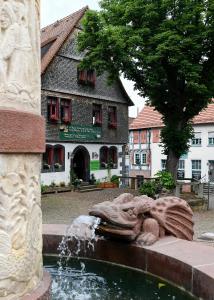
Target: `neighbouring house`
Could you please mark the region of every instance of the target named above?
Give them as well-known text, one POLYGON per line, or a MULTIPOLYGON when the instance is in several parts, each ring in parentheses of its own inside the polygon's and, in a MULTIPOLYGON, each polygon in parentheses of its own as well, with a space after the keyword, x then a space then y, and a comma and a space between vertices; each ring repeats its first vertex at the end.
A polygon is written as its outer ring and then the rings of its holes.
POLYGON ((43 156, 42 167, 42 174, 41 179, 43 184, 50 185, 53 181, 58 184, 63 182, 67 185, 70 181, 70 176, 75 174, 78 178, 84 181, 89 181, 92 174, 98 179, 102 180, 106 177, 109 169, 111 169, 111 175, 121 175, 125 170, 125 149, 128 142, 128 107, 133 104, 119 79, 110 86, 107 83, 107 75, 96 76, 96 70, 81 70, 77 67, 85 54, 77 51, 77 36, 81 29, 81 21, 89 7, 86 7, 46 27, 41 30, 41 45, 42 67, 41 75, 42 87, 42 114, 46 120, 46 151, 43 156))
MULTIPOLYGON (((163 125, 161 115, 150 106, 145 106, 138 116, 130 125, 129 142, 129 172, 130 176, 142 175, 146 177, 153 177, 160 170, 164 170, 166 165, 166 156, 162 153, 163 149, 160 142, 160 132, 163 125)), ((204 178, 204 180, 211 179, 209 180, 214 181, 214 100, 211 104, 197 116, 193 119, 194 136, 190 142, 190 147, 188 152, 180 158, 178 166, 178 171, 177 175, 178 179, 189 178, 193 178, 197 179, 204 178)))

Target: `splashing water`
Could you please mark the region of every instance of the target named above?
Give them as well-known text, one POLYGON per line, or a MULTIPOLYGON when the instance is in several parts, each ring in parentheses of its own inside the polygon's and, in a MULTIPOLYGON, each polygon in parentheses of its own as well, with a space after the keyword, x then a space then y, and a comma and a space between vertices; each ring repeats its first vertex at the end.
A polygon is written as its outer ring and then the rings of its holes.
POLYGON ((104 278, 99 277, 92 273, 87 273, 85 270, 85 264, 82 262, 80 262, 81 267, 81 271, 74 270, 68 266, 71 257, 78 257, 81 250, 81 246, 87 247, 84 249, 82 249, 85 254, 87 249, 88 250, 92 249, 94 252, 94 242, 98 239, 95 232, 101 220, 98 218, 91 216, 78 216, 67 229, 66 234, 63 238, 58 248, 59 254, 58 267, 58 271, 53 281, 52 288, 54 292, 55 298, 53 299, 61 299, 65 300, 70 299, 81 300, 94 299, 98 299, 100 298, 95 298, 98 294, 99 286, 105 285, 104 278), (76 247, 70 249, 69 244, 70 241, 76 241, 76 247), (69 296, 67 297, 67 293, 69 296))

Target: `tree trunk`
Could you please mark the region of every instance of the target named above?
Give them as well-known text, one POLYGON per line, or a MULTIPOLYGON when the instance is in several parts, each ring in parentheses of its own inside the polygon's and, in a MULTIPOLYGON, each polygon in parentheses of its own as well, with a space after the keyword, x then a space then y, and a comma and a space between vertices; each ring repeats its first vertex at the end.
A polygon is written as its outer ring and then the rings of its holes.
POLYGON ((167 171, 171 173, 175 181, 177 180, 177 170, 179 158, 176 156, 175 155, 173 151, 171 150, 169 150, 169 153, 167 157, 166 168, 167 171))

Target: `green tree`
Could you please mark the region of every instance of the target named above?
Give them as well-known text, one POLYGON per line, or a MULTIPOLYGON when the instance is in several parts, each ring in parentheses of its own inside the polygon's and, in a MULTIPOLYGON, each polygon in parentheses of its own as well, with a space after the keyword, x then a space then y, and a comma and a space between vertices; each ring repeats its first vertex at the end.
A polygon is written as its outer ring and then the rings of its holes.
POLYGON ((83 23, 83 30, 79 36, 79 47, 81 51, 85 50, 86 55, 82 63, 82 68, 95 68, 98 74, 108 71, 110 82, 122 74, 128 79, 134 81, 136 88, 142 96, 148 97, 150 105, 154 106, 156 110, 162 114, 165 126, 161 134, 162 142, 164 146, 164 152, 167 156, 167 170, 176 176, 177 166, 180 156, 188 150, 188 142, 192 135, 192 120, 200 111, 206 107, 214 93, 214 0, 100 0, 101 12, 88 11, 83 23))

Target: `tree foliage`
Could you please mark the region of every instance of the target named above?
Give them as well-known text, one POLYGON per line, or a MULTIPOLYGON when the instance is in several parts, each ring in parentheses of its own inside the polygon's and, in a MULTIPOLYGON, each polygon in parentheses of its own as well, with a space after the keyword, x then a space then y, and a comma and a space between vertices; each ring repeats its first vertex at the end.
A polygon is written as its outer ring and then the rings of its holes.
MULTIPOLYGON (((162 132, 162 141, 164 145, 164 151, 168 156, 168 164, 171 158, 175 160, 175 165, 180 156, 188 150, 188 142, 191 137, 192 131, 191 123, 194 116, 207 106, 209 100, 214 94, 214 0, 101 0, 101 12, 89 11, 86 16, 83 23, 83 31, 79 36, 79 48, 87 52, 82 67, 94 67, 99 74, 108 71, 110 81, 122 74, 128 79, 134 81, 135 87, 141 95, 149 98, 149 102, 156 110, 162 114, 165 127, 162 132)), ((170 169, 169 164, 167 168, 173 172, 174 168, 170 169)))

